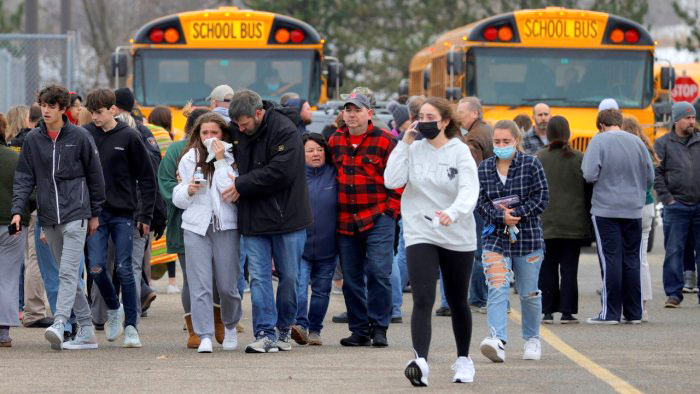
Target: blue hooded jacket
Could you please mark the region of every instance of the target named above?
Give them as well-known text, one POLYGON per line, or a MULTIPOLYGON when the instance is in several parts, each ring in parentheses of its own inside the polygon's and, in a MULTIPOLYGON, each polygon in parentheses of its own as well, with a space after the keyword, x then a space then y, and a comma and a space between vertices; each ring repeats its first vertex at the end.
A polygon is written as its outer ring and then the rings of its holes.
POLYGON ((306 166, 306 174, 313 219, 313 225, 307 228, 307 238, 303 254, 303 258, 308 261, 314 261, 334 258, 337 254, 336 240, 337 218, 337 170, 331 164, 325 164, 321 167, 315 168, 306 166))

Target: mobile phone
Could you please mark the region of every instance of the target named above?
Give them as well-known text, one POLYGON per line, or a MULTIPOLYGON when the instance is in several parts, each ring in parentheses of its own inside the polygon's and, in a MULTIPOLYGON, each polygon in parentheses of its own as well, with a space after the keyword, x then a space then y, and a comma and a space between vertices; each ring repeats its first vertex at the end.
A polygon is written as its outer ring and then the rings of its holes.
POLYGON ((22 225, 18 224, 15 226, 14 224, 10 224, 8 227, 8 234, 10 235, 14 235, 21 231, 21 226, 22 225))

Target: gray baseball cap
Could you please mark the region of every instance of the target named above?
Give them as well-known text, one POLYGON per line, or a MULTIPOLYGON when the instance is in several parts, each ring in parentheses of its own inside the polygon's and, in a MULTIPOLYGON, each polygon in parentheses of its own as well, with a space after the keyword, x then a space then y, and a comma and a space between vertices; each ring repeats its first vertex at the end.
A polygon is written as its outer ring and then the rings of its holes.
POLYGON ((371 104, 369 99, 365 95, 358 93, 350 93, 345 99, 343 106, 344 109, 348 104, 352 104, 359 108, 363 108, 372 109, 371 104))

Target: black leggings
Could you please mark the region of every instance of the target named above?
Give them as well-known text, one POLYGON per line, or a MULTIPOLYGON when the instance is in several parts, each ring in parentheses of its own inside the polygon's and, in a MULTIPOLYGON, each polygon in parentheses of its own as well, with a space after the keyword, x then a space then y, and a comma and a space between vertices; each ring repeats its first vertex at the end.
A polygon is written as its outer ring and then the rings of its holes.
POLYGON ((460 252, 448 250, 432 244, 417 244, 406 247, 407 263, 414 304, 411 321, 411 330, 413 346, 419 357, 427 358, 431 339, 431 317, 436 295, 436 279, 439 267, 442 272, 446 298, 452 314, 452 320, 453 332, 457 346, 458 357, 467 357, 469 353, 469 346, 471 338, 472 324, 471 314, 467 302, 468 289, 474 257, 474 252, 460 252))

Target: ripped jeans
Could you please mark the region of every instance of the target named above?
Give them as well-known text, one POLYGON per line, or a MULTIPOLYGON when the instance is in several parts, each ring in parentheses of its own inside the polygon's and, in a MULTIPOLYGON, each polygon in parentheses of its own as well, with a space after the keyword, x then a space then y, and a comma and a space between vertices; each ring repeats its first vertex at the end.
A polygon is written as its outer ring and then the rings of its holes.
POLYGON ((517 277, 516 284, 521 303, 522 325, 522 338, 527 340, 533 337, 539 337, 539 329, 541 321, 542 300, 541 292, 538 288, 539 271, 543 258, 543 250, 539 249, 525 256, 506 257, 496 252, 484 250, 482 260, 488 287, 487 320, 491 336, 501 339, 505 343, 507 339, 507 308, 512 272, 517 277))

